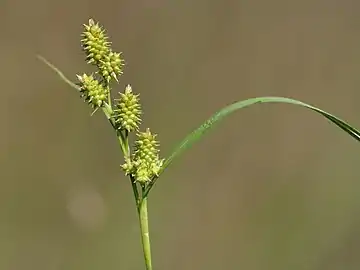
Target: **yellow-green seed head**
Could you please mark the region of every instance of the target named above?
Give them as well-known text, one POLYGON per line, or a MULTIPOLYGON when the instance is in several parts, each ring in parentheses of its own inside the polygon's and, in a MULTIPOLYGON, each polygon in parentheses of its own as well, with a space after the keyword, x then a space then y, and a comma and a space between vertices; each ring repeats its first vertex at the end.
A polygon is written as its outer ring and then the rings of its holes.
POLYGON ((109 93, 109 89, 104 87, 102 84, 91 75, 89 76, 85 74, 81 76, 77 75, 79 82, 81 96, 85 98, 83 99, 94 108, 98 108, 103 106, 105 101, 107 101, 109 93))
POLYGON ((97 23, 95 23, 93 19, 90 19, 88 25, 84 24, 85 29, 82 35, 82 39, 81 41, 83 49, 87 56, 86 58, 88 62, 94 64, 99 65, 100 61, 105 58, 105 56, 109 55, 110 51, 110 42, 107 41, 109 37, 107 37, 104 29, 97 23))
POLYGON ((147 164, 145 163, 141 163, 137 166, 134 177, 138 183, 144 184, 150 181, 152 176, 149 172, 149 169, 147 164))
POLYGON ((143 184, 150 181, 155 176, 156 176, 161 168, 163 161, 159 159, 158 151, 159 143, 156 139, 156 134, 152 134, 148 128, 146 131, 141 133, 137 134, 138 138, 135 144, 135 151, 133 157, 134 171, 133 175, 135 180, 143 184))
POLYGON ((131 85, 127 85, 125 89, 124 93, 120 93, 120 98, 116 100, 116 109, 114 109, 114 114, 115 122, 117 126, 120 130, 126 130, 129 132, 131 132, 138 129, 141 121, 141 107, 139 101, 139 95, 135 95, 132 91, 131 85))
POLYGON ((131 159, 127 157, 125 157, 125 163, 120 167, 124 170, 125 174, 125 175, 129 175, 133 174, 134 170, 134 165, 131 159))
POLYGON ((117 82, 117 76, 122 74, 123 72, 124 61, 121 57, 121 53, 118 53, 110 51, 108 54, 104 55, 104 56, 100 61, 98 67, 101 74, 105 79, 108 83, 113 77, 117 82))

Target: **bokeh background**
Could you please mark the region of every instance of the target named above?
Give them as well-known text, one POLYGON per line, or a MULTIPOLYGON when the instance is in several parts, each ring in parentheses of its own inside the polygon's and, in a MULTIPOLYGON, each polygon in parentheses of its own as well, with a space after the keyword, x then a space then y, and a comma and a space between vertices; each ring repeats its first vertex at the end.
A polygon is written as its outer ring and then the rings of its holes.
MULTIPOLYGON (((218 109, 234 101, 256 96, 284 96, 299 99, 329 111, 360 127, 360 2, 353 0, 272 0, 172 1, 158 0, 50 1, 0 0, 1 39, 0 46, 1 69, 0 198, 0 270, 87 270, 144 269, 136 212, 129 183, 118 167, 122 162, 116 139, 101 112, 90 117, 91 110, 81 101, 76 92, 59 79, 57 75, 35 58, 36 54, 42 54, 74 80, 76 74, 94 70, 85 64, 79 41, 83 25, 91 16, 106 26, 116 51, 122 51, 126 62, 125 73, 114 91, 122 91, 128 82, 141 95, 144 112, 143 128, 148 127, 159 134, 163 156, 170 154, 175 144, 218 109)), ((231 116, 169 168, 152 191, 149 205, 154 269, 204 269, 351 270, 360 268, 360 187, 359 146, 357 142, 321 117, 305 109, 290 105, 270 104, 251 107, 231 116)))

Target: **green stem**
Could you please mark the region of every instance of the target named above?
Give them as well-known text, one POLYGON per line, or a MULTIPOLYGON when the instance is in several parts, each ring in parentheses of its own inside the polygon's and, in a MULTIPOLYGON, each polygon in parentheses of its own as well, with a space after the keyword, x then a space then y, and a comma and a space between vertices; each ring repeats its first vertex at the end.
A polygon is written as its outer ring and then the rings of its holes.
MULTIPOLYGON (((145 192, 145 187, 142 188, 142 198, 140 198, 136 182, 134 180, 130 175, 130 178, 138 212, 139 217, 143 250, 146 268, 148 270, 152 270, 151 255, 150 243, 149 232, 148 219, 147 200, 147 196, 144 196, 145 192)), ((127 131, 123 132, 117 130, 117 135, 120 146, 125 158, 130 158, 129 135, 127 131)), ((113 112, 111 105, 111 101, 109 97, 109 104, 104 104, 103 111, 105 115, 110 122, 113 128, 116 130, 114 121, 111 116, 112 116, 113 112)))
POLYGON ((135 200, 137 208, 139 207, 140 203, 141 203, 139 194, 138 189, 137 183, 135 181, 134 177, 130 176, 130 180, 132 187, 135 200))
POLYGON ((147 197, 144 197, 138 206, 138 212, 139 216, 141 233, 143 249, 144 256, 146 268, 148 270, 152 270, 151 256, 150 241, 149 233, 148 218, 147 201, 147 197))

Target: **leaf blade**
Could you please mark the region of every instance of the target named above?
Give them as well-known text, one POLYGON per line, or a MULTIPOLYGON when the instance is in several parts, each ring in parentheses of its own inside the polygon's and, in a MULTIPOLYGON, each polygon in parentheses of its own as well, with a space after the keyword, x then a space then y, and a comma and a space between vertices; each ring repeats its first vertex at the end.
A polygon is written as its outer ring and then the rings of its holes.
POLYGON ((164 171, 172 162, 175 158, 179 156, 187 149, 197 141, 201 139, 203 135, 213 128, 215 124, 219 122, 227 116, 238 110, 260 103, 282 103, 296 105, 309 109, 321 115, 329 120, 351 136, 355 139, 360 142, 360 131, 341 119, 321 109, 311 105, 298 100, 282 97, 259 97, 255 98, 252 98, 236 102, 225 107, 217 112, 196 129, 184 138, 171 154, 164 162, 163 166, 157 177, 153 180, 149 186, 148 186, 146 194, 148 193, 155 183, 159 177, 164 171))
POLYGON ((73 88, 77 90, 81 89, 78 86, 67 78, 63 73, 63 72, 56 67, 56 66, 51 63, 44 57, 40 55, 37 55, 37 58, 41 61, 51 69, 55 72, 56 72, 59 77, 66 83, 73 88))

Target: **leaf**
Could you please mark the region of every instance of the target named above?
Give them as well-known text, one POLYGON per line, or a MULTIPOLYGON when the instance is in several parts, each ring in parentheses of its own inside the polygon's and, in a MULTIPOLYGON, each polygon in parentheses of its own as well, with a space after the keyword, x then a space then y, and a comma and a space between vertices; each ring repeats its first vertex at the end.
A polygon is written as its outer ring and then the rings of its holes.
MULTIPOLYGON (((44 57, 40 55, 37 55, 37 58, 44 63, 49 67, 55 72, 56 72, 59 77, 67 84, 78 91, 80 90, 80 87, 74 83, 65 76, 62 71, 57 68, 56 66, 51 63, 44 57)), ((112 125, 114 126, 114 123, 112 119, 111 118, 111 106, 105 103, 105 106, 102 108, 105 115, 112 125)), ((92 113, 91 115, 93 115, 97 110, 96 108, 92 113)))
POLYGON ((73 88, 76 88, 74 89, 79 90, 79 86, 78 86, 74 83, 69 80, 59 69, 47 60, 47 59, 40 55, 37 55, 37 58, 47 65, 49 67, 58 74, 59 77, 70 86, 73 88))
POLYGON ((159 177, 162 172, 170 165, 175 158, 179 156, 187 149, 192 145, 203 137, 207 131, 209 131, 215 124, 219 122, 227 116, 232 113, 238 110, 255 104, 262 103, 284 103, 302 106, 318 113, 325 117, 358 141, 360 141, 360 132, 356 129, 344 121, 333 115, 318 108, 297 100, 281 97, 258 97, 240 101, 225 107, 216 113, 210 118, 206 121, 198 128, 191 133, 177 146, 173 152, 165 161, 161 170, 156 178, 155 177, 146 190, 145 196, 150 190, 153 186, 159 177))

